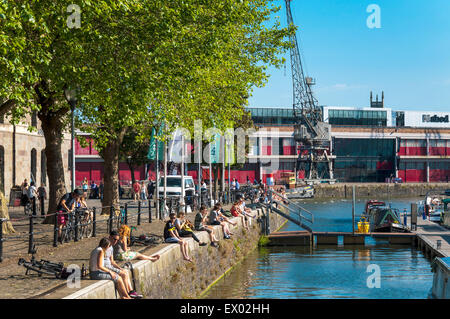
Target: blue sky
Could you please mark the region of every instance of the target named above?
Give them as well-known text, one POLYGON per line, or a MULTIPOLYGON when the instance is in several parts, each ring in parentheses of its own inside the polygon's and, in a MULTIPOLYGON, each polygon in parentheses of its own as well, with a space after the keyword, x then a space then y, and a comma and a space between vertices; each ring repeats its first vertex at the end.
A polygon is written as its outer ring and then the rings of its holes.
MULTIPOLYGON (((297 35, 307 74, 317 80, 313 90, 320 105, 369 107, 369 95, 372 90, 374 95, 385 92, 385 106, 399 110, 413 110, 450 111, 450 0, 293 0, 291 4, 294 22, 298 26, 297 35), (381 11, 381 28, 368 29, 366 22, 370 14, 366 10, 370 4, 377 4, 381 11)), ((292 107, 292 85, 289 52, 286 52, 286 69, 269 68, 267 72, 271 75, 265 88, 255 88, 249 102, 249 107, 292 107)), ((273 3, 283 6, 277 15, 282 25, 286 26, 286 16, 284 0, 278 0, 273 3)))

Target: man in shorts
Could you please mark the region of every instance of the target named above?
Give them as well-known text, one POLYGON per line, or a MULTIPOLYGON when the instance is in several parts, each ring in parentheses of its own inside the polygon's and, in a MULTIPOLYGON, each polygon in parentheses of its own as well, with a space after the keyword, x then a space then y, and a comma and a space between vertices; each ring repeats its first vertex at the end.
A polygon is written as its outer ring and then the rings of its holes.
POLYGON ((194 222, 194 227, 196 231, 204 231, 208 232, 209 238, 210 236, 211 246, 216 247, 219 245, 215 242, 218 242, 214 235, 212 226, 206 225, 206 220, 208 217, 207 212, 207 207, 204 205, 202 205, 199 212, 196 214, 194 222))
POLYGON ((78 200, 84 193, 79 189, 75 189, 72 193, 67 193, 61 198, 57 207, 57 214, 58 234, 59 240, 61 243, 62 228, 66 225, 68 216, 67 214, 73 211, 78 200))
POLYGON ((113 246, 116 245, 120 238, 118 231, 114 230, 110 232, 109 240, 111 244, 106 251, 103 263, 106 268, 114 272, 121 277, 124 283, 125 287, 128 292, 128 295, 132 298, 142 298, 142 295, 139 295, 136 291, 132 289, 130 282, 128 273, 117 264, 114 259, 113 246))
POLYGON ((176 243, 180 245, 180 250, 184 260, 191 262, 193 260, 189 257, 187 244, 187 240, 183 240, 179 235, 175 226, 176 214, 174 213, 170 213, 169 215, 169 219, 166 223, 164 230, 164 237, 165 243, 176 243))

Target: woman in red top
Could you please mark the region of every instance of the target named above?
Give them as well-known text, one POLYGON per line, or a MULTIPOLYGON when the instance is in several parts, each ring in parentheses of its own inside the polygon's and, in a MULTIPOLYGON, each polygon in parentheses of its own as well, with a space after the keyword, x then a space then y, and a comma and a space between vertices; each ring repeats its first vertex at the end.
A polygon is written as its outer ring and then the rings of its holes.
POLYGON ((242 213, 240 207, 240 201, 235 201, 237 202, 234 202, 230 212, 234 217, 241 217, 243 225, 247 230, 249 229, 247 219, 242 213))

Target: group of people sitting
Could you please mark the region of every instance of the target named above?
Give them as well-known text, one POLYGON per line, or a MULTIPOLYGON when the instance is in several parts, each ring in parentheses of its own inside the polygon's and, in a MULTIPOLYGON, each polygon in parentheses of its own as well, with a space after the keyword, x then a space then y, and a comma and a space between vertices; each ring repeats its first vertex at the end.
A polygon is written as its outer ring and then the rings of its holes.
POLYGON ((178 216, 174 213, 169 214, 169 219, 166 223, 164 230, 164 238, 166 243, 176 243, 180 245, 180 249, 184 260, 192 262, 192 258, 188 255, 187 242, 183 237, 192 237, 201 247, 208 244, 203 242, 195 235, 194 231, 206 231, 209 236, 211 246, 218 247, 218 240, 214 234, 213 230, 215 225, 221 225, 225 239, 230 239, 233 234, 230 230, 229 224, 235 226, 237 223, 228 218, 230 217, 241 217, 245 228, 249 230, 248 218, 257 218, 251 212, 249 208, 245 207, 244 197, 240 197, 233 205, 230 212, 231 216, 227 217, 222 207, 221 203, 216 203, 208 215, 208 208, 204 205, 201 206, 199 212, 195 215, 194 224, 187 219, 184 212, 179 212, 178 216))
MULTIPOLYGON (((119 266, 116 261, 147 260, 154 262, 161 257, 157 254, 150 256, 145 255, 138 252, 131 251, 129 247, 131 234, 131 230, 127 225, 123 225, 118 231, 114 230, 110 232, 109 237, 105 237, 101 239, 98 245, 90 254, 89 269, 89 275, 92 280, 101 280, 105 279, 114 281, 117 290, 121 299, 142 298, 132 287, 128 272, 119 266)), ((166 243, 175 243, 179 244, 183 259, 189 262, 193 261, 188 252, 188 243, 185 237, 191 237, 201 246, 205 246, 208 244, 200 240, 193 231, 206 231, 209 236, 210 245, 217 248, 219 241, 214 233, 214 226, 221 226, 224 235, 224 239, 230 239, 233 234, 230 230, 229 224, 235 226, 237 223, 227 216, 220 203, 216 203, 211 211, 208 214, 208 208, 203 204, 196 215, 193 223, 187 219, 184 212, 174 213, 169 214, 169 219, 166 223, 164 229, 164 239, 166 243)), ((257 218, 245 204, 244 197, 240 197, 234 202, 230 211, 230 217, 241 217, 245 228, 249 230, 249 218, 257 218)), ((61 199, 60 206, 64 209, 68 211, 74 208, 77 202, 81 201, 83 192, 80 190, 76 190, 72 193, 68 193, 61 199)))
POLYGON ((113 280, 117 290, 121 299, 142 298, 142 295, 138 294, 132 287, 128 273, 128 272, 119 266, 116 261, 129 261, 137 259, 144 260, 149 260, 153 262, 157 261, 161 257, 157 254, 150 256, 131 251, 129 247, 130 235, 131 230, 128 226, 124 225, 118 231, 116 230, 111 231, 109 237, 105 237, 101 239, 97 247, 90 253, 89 270, 90 279, 97 280, 113 280))

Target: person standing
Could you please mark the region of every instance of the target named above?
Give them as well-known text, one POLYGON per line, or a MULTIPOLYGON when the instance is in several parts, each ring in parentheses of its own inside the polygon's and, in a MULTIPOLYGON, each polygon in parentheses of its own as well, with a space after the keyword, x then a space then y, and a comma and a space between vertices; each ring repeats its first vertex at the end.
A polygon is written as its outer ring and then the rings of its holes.
MULTIPOLYGON (((35 184, 33 180, 30 184, 29 189, 28 187, 27 195, 30 201, 31 201, 32 207, 35 207, 36 201, 37 191, 37 187, 36 189, 35 184)), ((33 211, 33 215, 36 215, 36 211, 33 211)))
POLYGON ((144 201, 147 200, 147 190, 145 186, 144 181, 142 181, 140 187, 140 199, 144 201))
POLYGON ((154 192, 155 186, 153 181, 150 181, 147 186, 148 198, 151 199, 153 198, 153 194, 154 192))
POLYGON ((29 201, 28 194, 27 196, 28 190, 28 184, 27 179, 24 179, 24 181, 21 185, 21 192, 22 190, 21 199, 21 205, 25 208, 29 201))
POLYGON ((140 192, 141 187, 138 181, 135 181, 133 185, 134 199, 135 203, 139 198, 140 192))
POLYGON ((85 177, 82 183, 82 186, 83 192, 87 192, 89 187, 88 182, 86 177, 85 177))
POLYGON ((43 216, 45 215, 44 211, 45 211, 44 205, 45 201, 47 198, 47 193, 44 185, 42 183, 41 185, 37 191, 40 204, 41 211, 41 215, 43 216))

